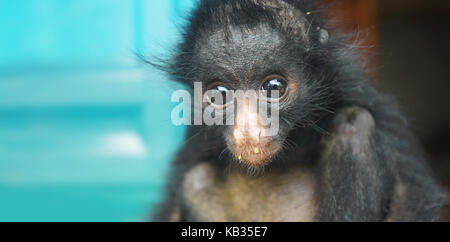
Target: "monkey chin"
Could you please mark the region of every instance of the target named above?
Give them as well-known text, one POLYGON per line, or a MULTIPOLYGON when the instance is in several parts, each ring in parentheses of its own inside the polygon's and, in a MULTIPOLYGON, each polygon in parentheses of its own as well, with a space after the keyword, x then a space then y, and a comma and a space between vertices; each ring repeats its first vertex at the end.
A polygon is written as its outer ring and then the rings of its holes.
POLYGON ((281 146, 273 143, 269 143, 262 146, 260 145, 254 145, 242 144, 240 145, 234 144, 230 146, 232 152, 235 157, 239 162, 252 167, 257 168, 261 168, 270 164, 275 156, 278 154, 281 149, 281 146))

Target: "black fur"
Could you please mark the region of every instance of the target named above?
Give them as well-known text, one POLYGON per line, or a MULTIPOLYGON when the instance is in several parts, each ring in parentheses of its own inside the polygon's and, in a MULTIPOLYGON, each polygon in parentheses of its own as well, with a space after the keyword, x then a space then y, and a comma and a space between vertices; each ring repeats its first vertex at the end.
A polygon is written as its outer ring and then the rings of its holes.
MULTIPOLYGON (((346 39, 330 33, 328 42, 323 41, 320 30, 328 28, 320 12, 314 5, 314 1, 290 0, 261 1, 251 0, 203 0, 190 18, 182 42, 166 69, 175 80, 190 85, 195 81, 210 81, 225 77, 237 87, 243 87, 244 80, 255 79, 274 72, 301 77, 302 83, 295 104, 283 107, 281 114, 281 135, 288 136, 286 140, 294 145, 294 149, 285 149, 269 166, 275 166, 303 162, 316 170, 320 181, 318 221, 438 221, 443 196, 426 162, 423 152, 408 129, 406 122, 391 99, 377 92, 366 80, 361 59, 346 39), (335 146, 327 161, 322 161, 325 151, 323 144, 339 131, 339 111, 350 107, 358 107, 369 112, 375 121, 375 129, 371 135, 369 145, 363 153, 364 160, 351 151, 352 147, 335 146), (258 28, 261 24, 275 33, 281 43, 276 49, 271 49, 270 39, 249 39, 251 43, 231 47, 226 45, 235 30, 251 33, 264 31, 258 28), (270 8, 261 6, 261 2, 285 2, 303 14, 301 18, 278 15, 270 8), (208 46, 212 33, 225 28, 223 42, 227 49, 222 46, 208 46), (254 66, 254 59, 260 59, 258 54, 272 52, 260 65, 254 66), (233 70, 232 76, 224 69, 233 70), (255 68, 250 74, 246 71, 255 68), (303 23, 304 29, 298 28, 303 23)), ((202 161, 214 162, 216 167, 227 167, 230 158, 221 154, 226 146, 219 129, 193 126, 188 129, 187 140, 174 162, 166 201, 161 204, 153 218, 157 221, 166 221, 177 205, 181 209, 182 221, 189 220, 180 198, 183 175, 187 170, 202 161)))

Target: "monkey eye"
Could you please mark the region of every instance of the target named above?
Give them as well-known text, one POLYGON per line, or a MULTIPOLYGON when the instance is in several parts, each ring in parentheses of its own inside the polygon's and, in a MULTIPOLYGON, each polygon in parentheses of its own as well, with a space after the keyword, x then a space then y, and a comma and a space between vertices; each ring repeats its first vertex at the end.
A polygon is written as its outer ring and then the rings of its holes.
POLYGON ((233 93, 226 85, 218 83, 215 83, 210 86, 207 90, 205 94, 205 97, 208 102, 216 107, 221 108, 230 104, 234 101, 234 98, 233 93))
POLYGON ((275 102, 280 101, 286 97, 288 90, 288 86, 287 81, 282 77, 277 75, 273 75, 268 77, 263 81, 261 88, 262 95, 267 98, 269 102, 275 102))

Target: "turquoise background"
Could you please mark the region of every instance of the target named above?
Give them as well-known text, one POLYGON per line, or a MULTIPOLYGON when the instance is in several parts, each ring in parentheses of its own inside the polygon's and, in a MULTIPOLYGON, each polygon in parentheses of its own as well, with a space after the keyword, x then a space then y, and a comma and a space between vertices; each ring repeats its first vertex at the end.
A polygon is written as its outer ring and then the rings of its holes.
POLYGON ((172 91, 182 87, 170 81, 161 73, 140 62, 133 52, 156 56, 168 55, 168 49, 173 48, 179 36, 177 27, 183 25, 185 17, 194 4, 194 0, 31 0, 0 0, 0 221, 141 221, 147 218, 155 202, 160 200, 168 164, 184 137, 184 128, 172 125, 170 118, 172 108, 178 104, 169 102, 172 91))

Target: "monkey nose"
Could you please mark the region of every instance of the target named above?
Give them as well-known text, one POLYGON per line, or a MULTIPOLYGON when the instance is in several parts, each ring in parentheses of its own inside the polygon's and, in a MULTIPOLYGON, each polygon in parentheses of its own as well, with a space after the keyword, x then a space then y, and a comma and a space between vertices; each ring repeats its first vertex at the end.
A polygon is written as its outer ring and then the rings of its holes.
POLYGON ((259 113, 257 112, 255 107, 252 106, 250 102, 245 102, 244 104, 238 112, 236 118, 236 124, 233 131, 233 135, 235 143, 239 145, 246 145, 244 144, 256 146, 260 145, 265 142, 265 128, 261 124, 259 113))

